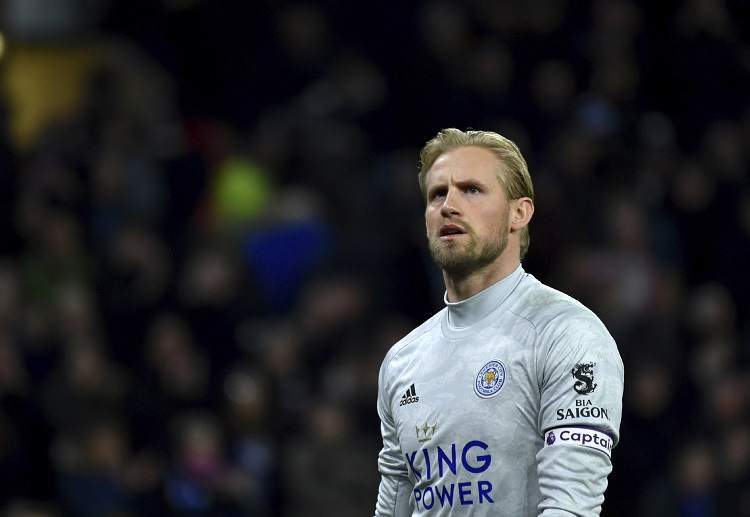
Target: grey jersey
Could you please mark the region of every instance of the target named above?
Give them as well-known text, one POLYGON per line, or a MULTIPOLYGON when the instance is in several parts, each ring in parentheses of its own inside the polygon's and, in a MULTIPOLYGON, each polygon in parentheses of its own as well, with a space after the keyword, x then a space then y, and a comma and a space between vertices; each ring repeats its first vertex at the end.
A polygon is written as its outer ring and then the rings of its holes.
POLYGON ((610 451, 619 439, 623 386, 623 365, 614 341, 598 317, 576 300, 539 282, 519 266, 513 274, 466 301, 448 305, 393 346, 383 361, 379 379, 378 404, 383 442, 378 462, 381 479, 375 515, 381 517, 472 515, 476 516, 599 515, 611 467, 610 451))

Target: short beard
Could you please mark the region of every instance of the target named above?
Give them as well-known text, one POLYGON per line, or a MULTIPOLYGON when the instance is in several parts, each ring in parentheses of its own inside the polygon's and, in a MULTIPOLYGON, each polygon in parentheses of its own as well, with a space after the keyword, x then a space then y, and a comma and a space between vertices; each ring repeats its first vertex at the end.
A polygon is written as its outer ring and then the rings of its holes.
POLYGON ((453 247, 444 246, 438 239, 429 241, 430 252, 434 262, 447 274, 455 278, 465 278, 485 268, 494 262, 504 251, 507 247, 508 243, 507 218, 503 223, 503 231, 493 239, 480 243, 475 236, 471 234, 471 239, 464 250, 460 250, 453 247))

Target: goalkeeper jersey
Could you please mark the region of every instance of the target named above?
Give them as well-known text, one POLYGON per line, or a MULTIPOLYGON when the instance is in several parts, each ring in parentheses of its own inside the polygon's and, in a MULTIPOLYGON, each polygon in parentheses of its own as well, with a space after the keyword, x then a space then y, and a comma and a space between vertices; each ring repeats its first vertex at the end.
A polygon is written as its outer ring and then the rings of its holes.
POLYGON ((459 303, 446 303, 446 307, 394 345, 384 359, 380 372, 377 405, 384 444, 377 461, 381 479, 375 512, 376 517, 437 516, 471 515, 476 516, 599 515, 611 467, 611 449, 619 440, 624 370, 615 342, 598 317, 574 299, 541 283, 519 266, 513 274, 472 297, 459 303))

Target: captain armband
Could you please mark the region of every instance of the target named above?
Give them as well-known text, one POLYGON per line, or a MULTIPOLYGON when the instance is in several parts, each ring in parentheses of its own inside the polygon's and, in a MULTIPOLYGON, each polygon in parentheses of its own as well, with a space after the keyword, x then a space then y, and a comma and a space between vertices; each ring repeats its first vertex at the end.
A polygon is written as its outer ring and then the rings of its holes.
POLYGON ((581 427, 559 427, 550 430, 545 433, 544 447, 548 447, 562 445, 582 446, 598 450, 602 452, 611 458, 611 452, 613 445, 613 440, 609 435, 596 429, 581 427))

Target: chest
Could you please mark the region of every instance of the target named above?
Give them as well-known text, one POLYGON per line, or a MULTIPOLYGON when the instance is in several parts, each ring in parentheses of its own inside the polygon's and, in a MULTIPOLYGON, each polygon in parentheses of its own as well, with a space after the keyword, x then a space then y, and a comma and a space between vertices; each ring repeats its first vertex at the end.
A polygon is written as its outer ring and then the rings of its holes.
POLYGON ((533 433, 538 424, 539 406, 539 380, 533 347, 527 342, 508 335, 490 333, 459 341, 451 341, 441 337, 423 342, 416 352, 401 360, 390 390, 390 402, 403 450, 413 450, 429 442, 451 445, 468 440, 478 440, 483 443, 496 442, 511 443, 514 435, 521 432, 533 433))

